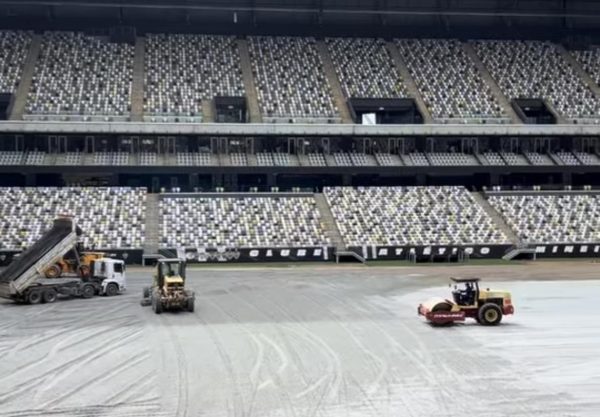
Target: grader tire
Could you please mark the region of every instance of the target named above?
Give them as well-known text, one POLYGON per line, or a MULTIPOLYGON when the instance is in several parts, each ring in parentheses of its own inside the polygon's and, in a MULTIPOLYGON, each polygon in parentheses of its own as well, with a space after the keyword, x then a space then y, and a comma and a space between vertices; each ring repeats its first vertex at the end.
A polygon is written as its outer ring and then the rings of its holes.
POLYGON ((494 326, 500 324, 502 317, 502 312, 500 308, 497 304, 491 303, 486 303, 479 309, 478 314, 479 323, 486 326, 494 326))
POLYGON ((188 298, 187 303, 187 304, 186 308, 188 312, 192 312, 193 314, 195 307, 195 299, 193 298, 188 298))
POLYGON ((145 299, 150 297, 150 289, 151 291, 150 287, 144 287, 143 290, 143 298, 145 299))
POLYGON ((162 304, 157 298, 153 297, 152 302, 152 308, 155 314, 161 314, 163 310, 163 308, 162 304))

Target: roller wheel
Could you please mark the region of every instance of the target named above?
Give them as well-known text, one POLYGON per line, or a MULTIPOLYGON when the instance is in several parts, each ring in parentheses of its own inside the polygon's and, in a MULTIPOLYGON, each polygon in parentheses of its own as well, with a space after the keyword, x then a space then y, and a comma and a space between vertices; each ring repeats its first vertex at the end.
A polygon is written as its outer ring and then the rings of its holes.
POLYGON ((59 265, 55 264, 56 265, 52 265, 46 269, 45 274, 46 278, 56 278, 60 277, 62 273, 62 269, 59 265))
POLYGON ((27 302, 30 304, 39 304, 42 300, 42 295, 41 291, 37 290, 32 290, 28 293, 27 298, 27 302))
POLYGON ((117 295, 119 291, 118 286, 116 283, 109 283, 106 288, 106 295, 109 296, 115 296, 117 295))
POLYGON ((486 303, 479 309, 478 314, 479 323, 488 326, 492 326, 500 324, 502 317, 502 312, 499 306, 495 304, 491 303, 486 303))
POLYGON ((95 294, 95 289, 93 285, 84 285, 82 289, 82 297, 87 299, 92 298, 95 294))
POLYGON ((42 296, 43 298, 43 302, 46 303, 52 303, 56 301, 57 297, 57 292, 53 289, 49 289, 44 291, 42 296))

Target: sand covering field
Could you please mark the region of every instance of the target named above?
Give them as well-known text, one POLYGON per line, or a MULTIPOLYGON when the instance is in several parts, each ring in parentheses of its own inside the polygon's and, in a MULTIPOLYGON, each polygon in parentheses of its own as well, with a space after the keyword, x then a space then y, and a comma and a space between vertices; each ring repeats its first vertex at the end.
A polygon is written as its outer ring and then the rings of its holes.
POLYGON ((128 294, 112 298, 74 299, 47 305, 27 306, 0 301, 0 416, 266 416, 361 416, 583 416, 600 416, 600 281, 590 280, 600 268, 594 264, 576 265, 558 270, 550 264, 528 267, 315 268, 226 270, 189 270, 189 282, 197 294, 196 313, 165 313, 159 316, 139 305, 142 287, 149 282, 150 270, 130 272, 128 294), (417 303, 432 295, 448 295, 446 274, 488 276, 487 285, 512 291, 517 314, 493 329, 473 323, 446 328, 432 328, 416 315, 417 303))

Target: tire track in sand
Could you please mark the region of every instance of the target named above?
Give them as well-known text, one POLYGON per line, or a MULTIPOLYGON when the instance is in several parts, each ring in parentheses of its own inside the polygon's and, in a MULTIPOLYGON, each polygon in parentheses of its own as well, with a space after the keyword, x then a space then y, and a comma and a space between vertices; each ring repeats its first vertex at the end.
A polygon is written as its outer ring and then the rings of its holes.
MULTIPOLYGON (((273 323, 272 326, 278 336, 284 343, 288 352, 292 355, 296 366, 300 371, 300 375, 304 384, 308 386, 304 395, 301 396, 297 395, 293 399, 297 399, 312 392, 327 379, 327 375, 334 373, 334 366, 329 367, 330 371, 323 376, 315 383, 311 383, 307 381, 305 372, 303 368, 301 359, 293 345, 295 344, 290 343, 284 329, 295 334, 301 340, 303 340, 309 344, 317 347, 317 351, 322 351, 321 345, 303 334, 288 326, 277 324, 277 318, 271 314, 264 311, 254 304, 250 303, 246 298, 242 297, 238 294, 230 291, 226 291, 228 295, 232 296, 258 313, 266 319, 268 323, 273 323)), ((295 409, 294 402, 288 393, 280 393, 280 397, 284 398, 291 410, 295 409)), ((250 411, 254 405, 258 388, 259 387, 254 387, 250 411)), ((232 317, 241 327, 242 320, 235 316, 222 310, 226 314, 232 317)), ((325 392, 315 400, 319 404, 322 402, 325 392)), ((267 305, 274 302, 269 299, 267 305)), ((280 388, 284 385, 279 381, 280 388)), ((319 406, 314 409, 319 411, 319 406)), ((327 365, 331 365, 331 360, 327 365)))

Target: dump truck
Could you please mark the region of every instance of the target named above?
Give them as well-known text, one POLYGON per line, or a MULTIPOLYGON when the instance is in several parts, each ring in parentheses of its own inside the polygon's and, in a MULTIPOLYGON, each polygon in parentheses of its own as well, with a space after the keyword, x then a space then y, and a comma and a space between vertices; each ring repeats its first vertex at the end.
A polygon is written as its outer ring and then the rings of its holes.
POLYGON ((70 251, 61 258, 54 264, 50 265, 45 271, 45 276, 48 278, 57 278, 62 276, 73 275, 83 278, 90 276, 92 262, 99 259, 106 258, 107 254, 103 252, 75 251, 70 251))
POLYGON ((143 288, 143 297, 141 303, 142 306, 152 305, 152 310, 157 314, 161 314, 164 310, 179 309, 186 310, 190 312, 194 312, 195 296, 194 292, 185 288, 185 282, 186 278, 185 271, 186 263, 184 259, 176 258, 171 259, 159 259, 157 263, 152 286, 143 288))
POLYGON ((459 322, 464 322, 466 318, 472 318, 482 325, 492 326, 500 324, 504 315, 511 315, 515 313, 510 292, 502 290, 481 289, 479 285, 480 278, 450 278, 454 284, 452 295, 452 300, 436 297, 428 300, 418 306, 417 312, 429 322, 435 325, 444 325, 459 322))
POLYGON ((87 278, 58 278, 50 279, 46 278, 44 273, 50 265, 54 264, 68 252, 73 250, 77 252, 79 245, 79 237, 82 233, 71 217, 60 217, 54 220, 52 228, 45 233, 41 238, 12 261, 4 270, 0 271, 0 297, 26 303, 37 304, 41 302, 50 303, 54 302, 60 294, 90 298, 97 294, 114 295, 115 284, 119 292, 125 289, 125 269, 124 262, 120 260, 102 259, 94 261, 94 269, 98 271, 87 278), (100 273, 104 269, 104 274, 100 273))

